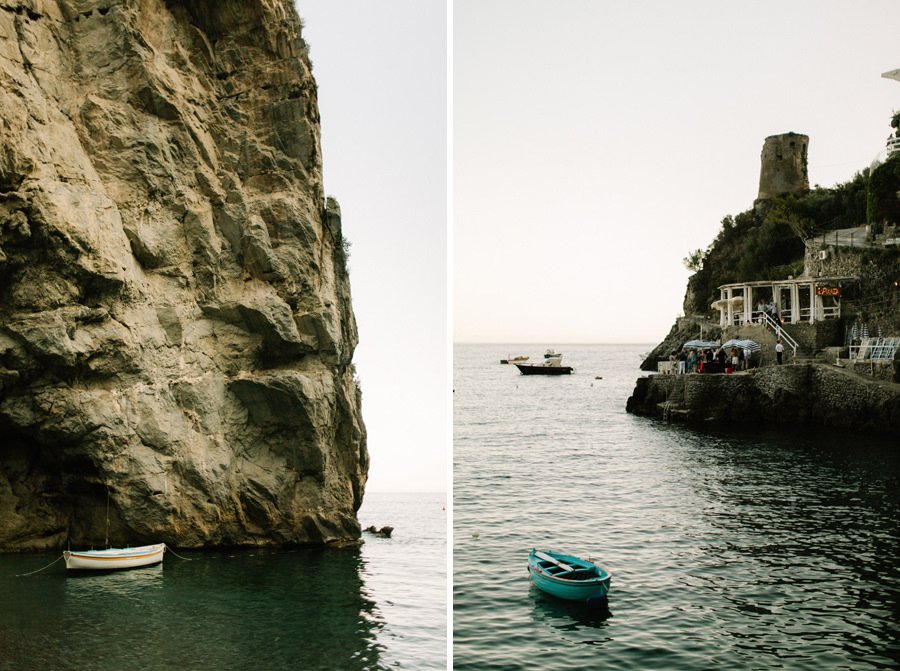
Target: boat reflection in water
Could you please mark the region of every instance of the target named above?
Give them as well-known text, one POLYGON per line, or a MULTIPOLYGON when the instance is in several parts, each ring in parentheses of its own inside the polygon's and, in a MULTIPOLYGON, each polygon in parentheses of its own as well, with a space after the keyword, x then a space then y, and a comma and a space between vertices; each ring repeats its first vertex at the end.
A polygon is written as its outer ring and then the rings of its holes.
POLYGON ((98 606, 102 605, 104 599, 109 597, 146 598, 153 591, 162 589, 164 576, 162 563, 126 571, 68 571, 64 598, 80 605, 89 602, 95 602, 98 606))
POLYGON ((556 598, 545 593, 536 587, 532 585, 531 592, 533 599, 532 619, 536 622, 544 622, 556 629, 567 631, 574 631, 586 628, 602 628, 607 626, 607 620, 613 616, 608 603, 590 604, 568 601, 556 598))

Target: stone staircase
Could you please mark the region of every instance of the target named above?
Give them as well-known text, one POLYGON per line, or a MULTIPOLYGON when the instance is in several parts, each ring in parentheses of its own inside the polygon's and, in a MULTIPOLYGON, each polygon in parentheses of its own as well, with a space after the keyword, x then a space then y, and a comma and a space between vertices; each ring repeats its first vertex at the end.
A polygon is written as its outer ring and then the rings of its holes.
MULTIPOLYGON (((722 341, 733 338, 754 340, 761 345, 762 365, 766 365, 776 362, 775 347, 777 340, 776 334, 769 325, 754 323, 724 329, 722 341)), ((817 353, 806 347, 791 332, 790 325, 782 325, 781 329, 785 336, 784 341, 790 338, 797 342, 796 354, 794 355, 791 348, 785 343, 785 354, 783 359, 785 363, 803 363, 813 361, 824 360, 824 355, 817 353)))

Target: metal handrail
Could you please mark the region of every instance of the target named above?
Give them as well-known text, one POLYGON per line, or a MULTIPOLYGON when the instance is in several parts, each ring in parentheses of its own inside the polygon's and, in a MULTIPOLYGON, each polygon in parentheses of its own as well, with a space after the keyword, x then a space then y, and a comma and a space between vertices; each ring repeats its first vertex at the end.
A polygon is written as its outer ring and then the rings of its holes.
POLYGON ((783 328, 781 324, 774 319, 770 314, 763 312, 762 315, 763 323, 773 329, 776 336, 784 339, 788 344, 791 347, 793 356, 796 357, 797 350, 799 345, 783 328))
POLYGON ((848 349, 849 359, 855 359, 880 360, 889 360, 893 359, 895 352, 900 346, 900 338, 893 337, 891 338, 867 338, 863 339, 860 345, 850 345, 848 349))

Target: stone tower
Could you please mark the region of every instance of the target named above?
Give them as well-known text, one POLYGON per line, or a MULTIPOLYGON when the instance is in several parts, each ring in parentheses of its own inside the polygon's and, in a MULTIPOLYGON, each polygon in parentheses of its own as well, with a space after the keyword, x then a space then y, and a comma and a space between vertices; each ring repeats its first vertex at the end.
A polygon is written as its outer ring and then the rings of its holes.
POLYGON ((807 164, 808 136, 791 132, 785 134, 769 136, 765 140, 761 156, 761 168, 759 184, 758 200, 768 200, 778 195, 788 193, 795 194, 809 191, 809 185, 807 164))

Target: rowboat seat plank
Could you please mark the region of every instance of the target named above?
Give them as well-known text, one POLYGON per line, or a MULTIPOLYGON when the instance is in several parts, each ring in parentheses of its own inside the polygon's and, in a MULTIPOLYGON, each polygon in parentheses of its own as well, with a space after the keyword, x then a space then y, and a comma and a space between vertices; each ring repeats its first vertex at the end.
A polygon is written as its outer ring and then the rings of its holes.
POLYGON ((545 553, 540 551, 536 551, 534 555, 543 560, 551 563, 559 567, 565 571, 572 571, 576 569, 564 563, 545 553))

